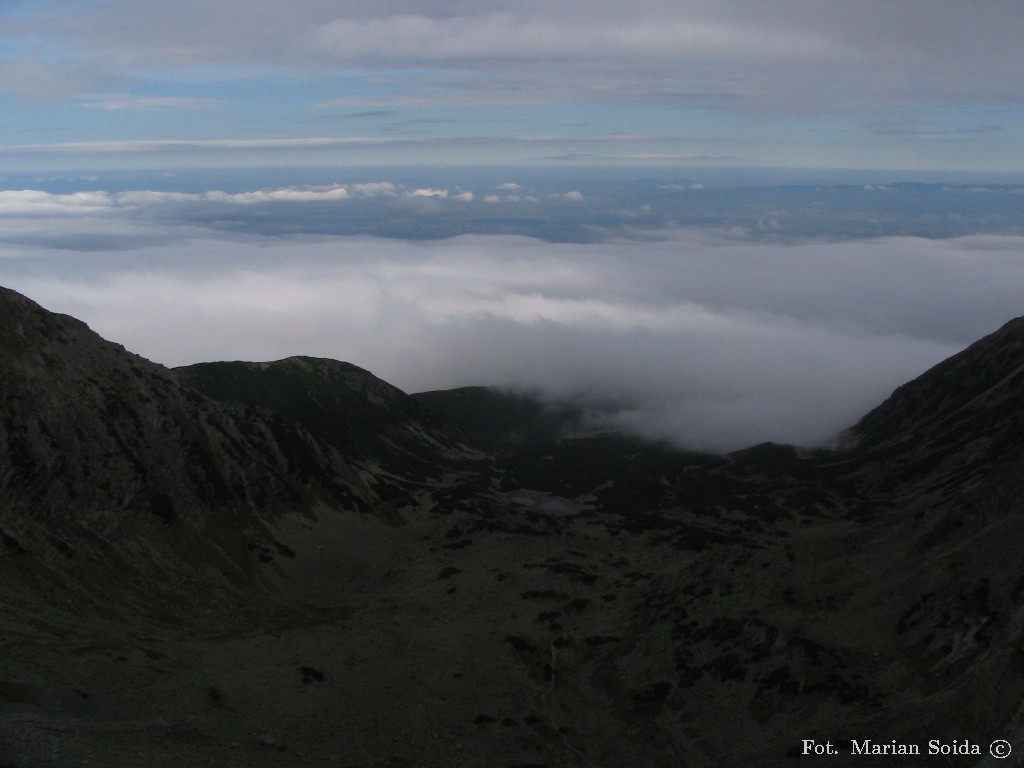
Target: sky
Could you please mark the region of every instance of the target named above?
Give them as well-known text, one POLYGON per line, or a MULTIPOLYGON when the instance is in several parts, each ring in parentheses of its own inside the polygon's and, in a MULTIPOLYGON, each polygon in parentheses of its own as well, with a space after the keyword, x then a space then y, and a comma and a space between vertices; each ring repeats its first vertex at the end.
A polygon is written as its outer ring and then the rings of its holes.
POLYGON ((499 6, 474 0, 75 0, 0 0, 0 284, 85 321, 101 335, 163 365, 308 354, 354 362, 407 391, 489 384, 587 404, 597 422, 698 449, 728 451, 767 440, 821 446, 907 381, 1024 311, 1024 5, 1017 0, 558 0, 519 0, 499 6))
POLYGON ((499 6, 477 0, 208 0, 3 0, 0 4, 0 167, 13 171, 131 168, 457 164, 621 165, 945 170, 1024 172, 1024 83, 1018 75, 1024 68, 1024 6, 1016 0, 857 0, 521 0, 499 6))

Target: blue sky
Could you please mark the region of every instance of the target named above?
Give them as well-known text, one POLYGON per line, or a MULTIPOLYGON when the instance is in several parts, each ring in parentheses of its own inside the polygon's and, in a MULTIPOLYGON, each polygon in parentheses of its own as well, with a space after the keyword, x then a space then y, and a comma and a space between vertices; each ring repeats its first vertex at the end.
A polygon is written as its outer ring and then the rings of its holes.
POLYGON ((966 3, 955 0, 715 0, 636 0, 523 1, 503 7, 474 0, 385 0, 373 3, 330 0, 99 0, 64 2, 0 1, 0 160, 9 172, 110 168, 453 164, 590 164, 938 170, 1024 172, 1023 69, 1024 6, 1015 0, 966 3))

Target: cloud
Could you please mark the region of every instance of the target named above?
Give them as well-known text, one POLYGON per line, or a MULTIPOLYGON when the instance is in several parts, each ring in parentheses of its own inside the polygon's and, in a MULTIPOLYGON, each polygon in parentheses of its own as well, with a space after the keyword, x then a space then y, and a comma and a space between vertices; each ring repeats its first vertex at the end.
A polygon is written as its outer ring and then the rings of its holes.
POLYGON ((294 188, 267 190, 239 193, 209 192, 203 195, 203 199, 240 204, 253 204, 269 202, 318 202, 344 200, 350 198, 350 193, 346 187, 338 185, 326 188, 294 188))
POLYGON ((769 5, 750 0, 714 4, 693 0, 681 3, 648 2, 628 4, 606 0, 602 2, 551 4, 523 3, 514 10, 495 11, 484 3, 462 4, 452 11, 438 4, 383 8, 374 15, 341 11, 336 18, 316 25, 310 48, 338 66, 476 67, 490 71, 492 81, 516 81, 520 93, 576 92, 601 101, 645 100, 742 109, 831 109, 909 99, 917 103, 938 102, 1003 103, 1011 92, 1018 101, 1022 92, 1012 74, 1022 61, 1012 25, 1023 21, 1021 10, 1003 5, 978 15, 963 7, 944 6, 941 13, 920 0, 897 4, 872 3, 854 10, 838 0, 816 4, 812 14, 801 0, 786 0, 769 5))
POLYGON ((95 64, 79 62, 56 62, 46 61, 36 56, 22 58, 10 58, 0 62, 0 93, 12 94, 22 101, 37 104, 48 104, 60 102, 91 86, 98 78, 95 64))
POLYGON ((192 97, 143 97, 130 94, 95 94, 82 97, 83 107, 110 111, 127 110, 143 110, 162 109, 185 110, 204 109, 214 106, 215 102, 208 99, 192 97))
POLYGON ((114 205, 114 198, 108 193, 103 191, 81 192, 66 194, 54 194, 38 190, 24 189, 26 190, 0 190, 0 215, 35 213, 92 213, 110 208, 114 205))
MULTIPOLYGON (((274 359, 300 353, 353 361, 409 391, 479 384, 511 386, 601 404, 608 422, 693 447, 725 450, 768 440, 809 444, 819 442, 852 423, 896 387, 1020 312, 1020 288, 1024 281, 1024 238, 984 236, 944 241, 903 238, 777 246, 733 241, 705 232, 677 232, 647 241, 559 244, 513 236, 466 236, 442 241, 397 241, 362 237, 233 235, 152 223, 137 247, 84 254, 46 250, 54 228, 47 223, 22 239, 40 238, 36 250, 0 249, 0 281, 53 309, 79 316, 105 336, 162 363, 178 364, 217 359, 274 359)), ((68 222, 87 223, 95 238, 134 232, 139 223, 120 218, 64 217, 68 222)), ((397 204, 436 198, 395 198, 397 204)))
MULTIPOLYGON (((314 107, 320 109, 333 109, 359 107, 391 107, 395 108, 429 106, 468 106, 491 105, 495 102, 492 95, 484 94, 457 96, 447 93, 446 94, 387 96, 368 97, 364 96, 350 96, 316 103, 314 107)), ((363 114, 371 115, 376 112, 395 113, 391 110, 374 110, 363 114)), ((533 103, 530 101, 518 101, 512 100, 504 103, 533 103)))
POLYGON ((653 162, 670 163, 688 163, 693 164, 735 160, 740 159, 735 156, 686 154, 680 153, 626 153, 604 158, 594 158, 594 160, 621 161, 640 164, 653 162))
MULTIPOLYGON (((354 197, 394 197, 401 188, 391 182, 371 182, 345 185, 291 187, 240 192, 228 192, 216 190, 199 193, 147 190, 130 190, 112 193, 100 190, 61 194, 29 189, 19 190, 0 190, 0 217, 16 215, 91 214, 148 206, 199 202, 238 205, 289 202, 293 203, 342 201, 354 197)), ((424 188, 405 192, 409 196, 447 197, 447 191, 424 188)), ((457 200, 472 201, 473 195, 468 192, 454 196, 457 200)))
POLYGON ((294 137, 273 139, 171 139, 149 140, 111 140, 60 142, 41 144, 28 144, 0 147, 0 151, 8 154, 29 153, 104 154, 162 153, 171 152, 271 150, 294 150, 370 146, 402 143, 403 139, 383 137, 294 137))
POLYGON ((244 77, 247 67, 254 78, 269 68, 296 75, 383 70, 405 86, 395 93, 348 96, 334 104, 400 104, 423 97, 423 73, 446 73, 463 86, 429 94, 426 98, 473 99, 491 103, 550 101, 653 102, 736 110, 807 110, 825 113, 891 104, 1019 104, 1024 98, 1018 30, 1024 25, 1024 8, 1015 3, 969 4, 912 0, 897 3, 788 0, 675 1, 570 0, 555 4, 529 0, 498 10, 490 3, 393 0, 369 4, 346 0, 294 0, 288 3, 248 0, 243 13, 229 0, 182 0, 171 5, 142 0, 107 0, 76 9, 76 13, 22 21, 18 29, 25 39, 45 42, 47 53, 67 52, 57 65, 36 54, 16 62, 44 92, 57 93, 76 86, 62 82, 59 72, 90 71, 89 83, 103 71, 111 84, 129 73, 176 71, 187 61, 193 69, 222 67, 244 77))
MULTIPOLYGON (((386 162, 394 158, 396 150, 428 151, 435 154, 455 151, 464 156, 467 151, 500 150, 516 147, 528 150, 545 147, 663 143, 673 141, 668 137, 614 134, 603 135, 575 136, 569 139, 556 135, 533 136, 467 135, 435 137, 381 136, 313 137, 285 137, 265 139, 187 139, 101 140, 0 145, 0 155, 21 159, 27 156, 99 156, 99 162, 105 162, 103 158, 116 156, 163 155, 189 156, 189 160, 200 156, 213 157, 218 153, 240 154, 249 153, 258 158, 269 153, 292 153, 290 157, 316 157, 318 162, 323 162, 325 156, 313 153, 337 152, 352 155, 359 153, 364 162, 371 150, 379 150, 375 158, 386 162)), ((578 156, 566 156, 558 159, 578 159, 578 156)), ((609 155, 610 159, 623 159, 609 155)))
MULTIPOLYGON (((363 119, 370 118, 393 117, 398 113, 394 110, 369 110, 356 113, 351 113, 335 116, 334 119, 363 119)), ((327 104, 317 104, 316 107, 321 108, 331 106, 327 104)))
POLYGON ((996 133, 1006 130, 1003 126, 987 124, 942 128, 924 125, 913 121, 901 120, 903 121, 893 121, 873 122, 865 126, 870 132, 879 135, 897 136, 928 137, 971 136, 979 134, 996 133))
POLYGON ((351 189, 357 194, 367 196, 383 196, 390 197, 396 195, 399 187, 390 182, 374 182, 372 183, 361 183, 351 185, 351 189))

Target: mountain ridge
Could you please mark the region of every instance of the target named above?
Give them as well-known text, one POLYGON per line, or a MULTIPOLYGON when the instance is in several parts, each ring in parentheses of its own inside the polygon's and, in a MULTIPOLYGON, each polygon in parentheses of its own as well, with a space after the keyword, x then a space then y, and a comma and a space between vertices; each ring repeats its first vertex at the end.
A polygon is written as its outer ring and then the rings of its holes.
POLYGON ((911 429, 920 436, 922 427, 930 440, 942 437, 940 430, 955 430, 957 418, 977 418, 977 414, 1012 397, 1024 384, 1024 317, 1018 317, 907 383, 896 389, 889 398, 862 418, 849 431, 858 443, 878 444, 892 441, 892 437, 884 435, 885 423, 893 420, 902 421, 901 430, 905 433, 911 429), (952 378, 957 380, 956 400, 951 402, 954 393, 942 391, 952 378), (914 424, 908 424, 907 419, 914 419, 914 424))

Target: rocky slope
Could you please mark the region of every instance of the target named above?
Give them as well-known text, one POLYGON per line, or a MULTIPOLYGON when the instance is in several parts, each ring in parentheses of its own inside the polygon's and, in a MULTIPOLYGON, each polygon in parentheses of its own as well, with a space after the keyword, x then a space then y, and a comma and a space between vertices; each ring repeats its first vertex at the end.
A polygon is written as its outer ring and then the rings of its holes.
MULTIPOLYGON (((392 502, 411 503, 400 488, 405 478, 380 468, 402 450, 379 445, 373 455, 357 449, 358 438, 369 439, 366 427, 344 434, 310 409, 306 419, 286 408, 272 409, 242 393, 232 402, 202 394, 202 370, 176 375, 94 335, 81 321, 49 313, 14 292, 0 291, 0 478, 3 540, 8 552, 62 565, 95 560, 109 577, 132 571, 139 583, 159 581, 163 587, 188 575, 211 586, 248 584, 260 575, 260 564, 290 554, 267 526, 283 513, 314 515, 317 508, 335 508, 400 520, 392 502)), ((334 402, 356 421, 370 422, 379 413, 381 426, 401 421, 422 449, 421 466, 436 458, 425 447, 460 455, 447 436, 415 423, 408 412, 394 408, 394 398, 405 396, 358 368, 296 360, 265 367, 268 394, 281 370, 313 369, 321 388, 304 399, 311 404, 334 389, 348 399, 334 402), (345 369, 340 379, 333 368, 345 369)), ((377 439, 397 441, 398 427, 386 438, 381 431, 377 439)), ((182 595, 188 605, 192 599, 190 586, 182 595)))
POLYGON ((300 357, 271 363, 216 363, 167 371, 100 339, 78 321, 47 312, 16 293, 0 293, 0 766, 110 765, 577 766, 775 765, 801 759, 802 739, 830 740, 841 751, 828 764, 873 764, 849 753, 849 739, 912 742, 1007 739, 1024 751, 1020 720, 1023 568, 1021 508, 1024 321, 1014 322, 896 392, 850 431, 844 450, 817 453, 767 444, 722 457, 687 453, 613 434, 586 432, 573 408, 550 410, 521 397, 476 388, 409 396, 349 364, 300 357))

